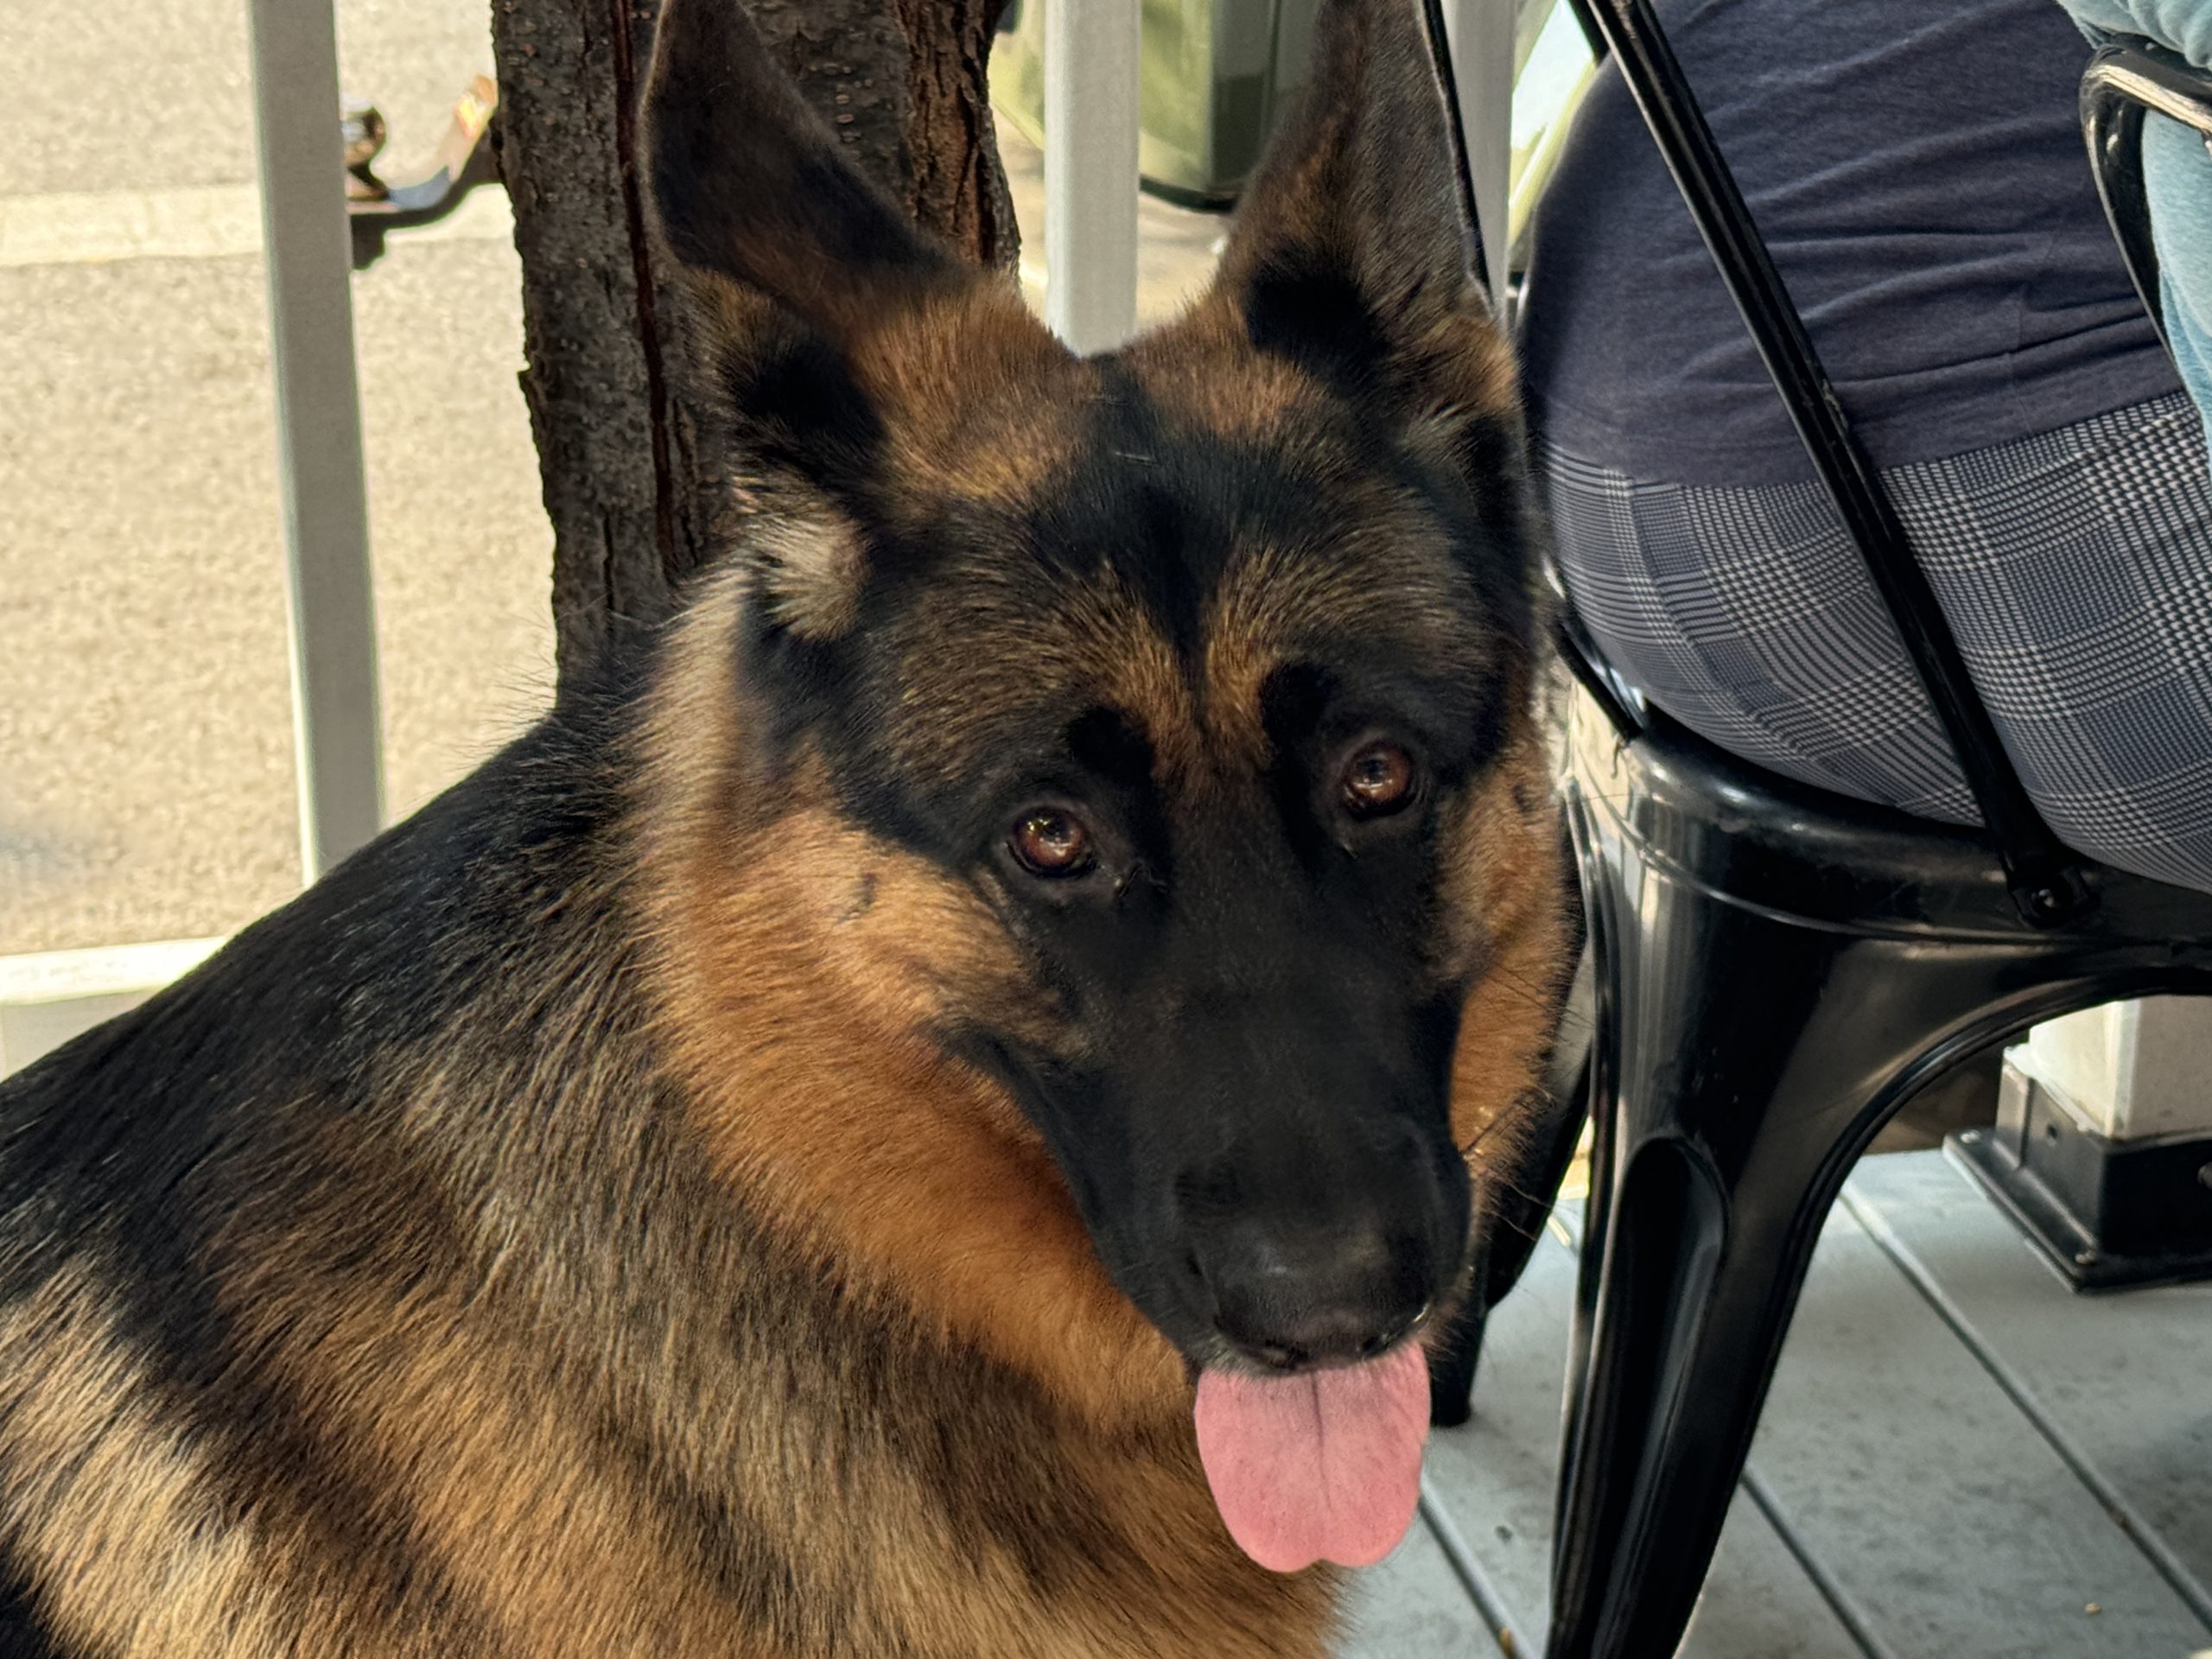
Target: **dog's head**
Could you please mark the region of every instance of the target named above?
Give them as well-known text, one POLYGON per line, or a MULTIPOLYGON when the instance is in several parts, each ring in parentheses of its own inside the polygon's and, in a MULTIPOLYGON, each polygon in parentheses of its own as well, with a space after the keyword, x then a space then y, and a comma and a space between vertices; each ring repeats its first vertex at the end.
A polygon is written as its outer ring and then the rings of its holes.
POLYGON ((646 112, 652 194, 660 233, 696 304, 698 363, 723 410, 752 517, 728 576, 744 594, 737 673, 755 789, 825 899, 811 926, 870 1007, 998 1080, 1063 1173, 1097 1251, 1120 1287, 1193 1363, 1243 1375, 1339 1366, 1389 1351, 1463 1287, 1471 1216, 1465 1145, 1510 1117, 1548 1039, 1562 963, 1557 830, 1535 723, 1530 535, 1510 357, 1470 270, 1470 237, 1418 0, 1325 4, 1310 93, 1248 194, 1212 289, 1178 323, 1115 353, 1078 359, 1031 317, 1008 279, 965 266, 918 233, 848 165, 727 0, 671 0, 646 112))

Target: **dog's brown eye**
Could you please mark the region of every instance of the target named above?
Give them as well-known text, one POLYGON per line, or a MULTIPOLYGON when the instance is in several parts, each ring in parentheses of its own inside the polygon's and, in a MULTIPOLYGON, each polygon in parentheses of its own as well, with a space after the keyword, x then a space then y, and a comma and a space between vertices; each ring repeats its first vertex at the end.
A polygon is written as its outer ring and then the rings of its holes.
POLYGON ((1027 812, 1017 823, 1009 840, 1012 849, 1021 864, 1033 874, 1048 877, 1065 877, 1082 874, 1096 861, 1089 831, 1078 818, 1060 809, 1041 808, 1027 812))
POLYGON ((1402 809, 1410 802, 1415 791, 1416 774, 1414 762, 1405 750, 1392 743, 1376 742, 1359 750, 1346 766, 1340 783, 1344 805, 1356 816, 1368 817, 1384 816, 1402 809))

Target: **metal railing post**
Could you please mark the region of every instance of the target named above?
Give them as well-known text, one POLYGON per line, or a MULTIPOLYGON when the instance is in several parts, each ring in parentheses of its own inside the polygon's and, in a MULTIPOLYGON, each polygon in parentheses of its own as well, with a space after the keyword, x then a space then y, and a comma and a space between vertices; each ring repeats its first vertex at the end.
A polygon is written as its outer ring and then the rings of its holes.
POLYGON ((1511 143, 1511 105, 1515 80, 1516 0, 1443 0, 1442 11, 1449 46, 1452 80, 1459 105, 1480 239, 1484 252, 1493 306, 1503 315, 1508 277, 1508 226, 1511 143))
POLYGON ((334 19, 329 0, 248 0, 288 584, 296 754, 303 874, 308 882, 378 833, 384 817, 378 678, 346 217, 334 19))
POLYGON ((1046 321, 1071 348, 1084 353, 1113 349, 1134 334, 1136 315, 1140 0, 1046 0, 1044 46, 1046 321))

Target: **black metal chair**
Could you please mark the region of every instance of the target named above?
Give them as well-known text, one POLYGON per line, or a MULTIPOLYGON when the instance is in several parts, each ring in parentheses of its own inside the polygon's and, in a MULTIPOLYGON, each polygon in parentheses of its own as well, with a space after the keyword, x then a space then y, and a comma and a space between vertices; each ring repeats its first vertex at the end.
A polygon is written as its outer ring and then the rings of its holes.
POLYGON ((1820 1229, 1854 1158, 1907 1097, 1954 1061, 2031 1023, 2102 1001, 2164 992, 2212 994, 2212 895, 2146 881, 2082 861, 2056 841, 2016 778, 1879 482, 1849 427, 1647 0, 1576 0, 1592 42, 1614 55, 1746 320, 1819 473, 1859 545, 1973 786, 1986 830, 1961 831, 1786 783, 1720 753, 1629 696, 1566 616, 1562 646, 1582 685, 1573 711, 1567 793, 1598 974, 1588 1094, 1595 1133, 1592 1198, 1585 1226, 1558 1505, 1549 1659, 1664 1659, 1680 1642, 1716 1545, 1820 1229))
POLYGON ((2196 130, 2212 148, 2212 75, 2152 42, 2131 39, 2101 47, 2084 73, 2080 96, 2081 120, 2101 200, 2139 296, 2162 337, 2166 338, 2158 257, 2152 238, 2141 161, 2141 137, 2146 112, 2156 111, 2196 130))
POLYGON ((1994 840, 1800 790, 1734 761, 1656 715, 1637 721, 1586 690, 1573 708, 1568 795, 1599 974, 1592 1198, 1585 1224, 1557 1520, 1550 1659, 1658 1659, 1675 1651, 1710 1562, 1821 1225, 1853 1160, 1901 1103, 1950 1062, 2032 1022, 2106 1001, 2160 992, 2212 992, 2212 897, 2085 866, 2075 908, 2056 925, 2023 916, 1994 840))

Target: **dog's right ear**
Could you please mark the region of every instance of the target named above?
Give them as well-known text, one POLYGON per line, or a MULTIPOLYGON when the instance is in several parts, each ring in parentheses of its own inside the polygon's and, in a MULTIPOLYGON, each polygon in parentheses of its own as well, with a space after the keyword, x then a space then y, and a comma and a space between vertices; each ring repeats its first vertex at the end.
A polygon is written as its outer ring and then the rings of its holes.
POLYGON ((1048 334, 1029 318, 1012 283, 966 264, 922 231, 843 155, 833 130, 806 105, 736 0, 664 0, 640 124, 658 247, 684 290, 689 353, 704 411, 720 418, 752 526, 741 541, 766 619, 800 637, 826 640, 849 626, 872 561, 870 526, 887 497, 928 465, 933 433, 987 378, 986 363, 1059 353, 1048 334))
POLYGON ((841 154, 834 133, 804 102, 751 23, 740 0, 664 0, 642 119, 652 206, 662 243, 694 284, 733 281, 771 300, 835 346, 848 346, 858 333, 969 278, 968 267, 913 226, 905 214, 841 154))

